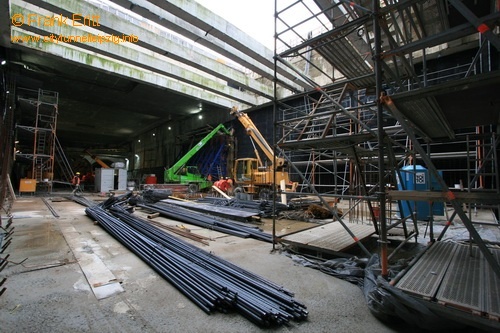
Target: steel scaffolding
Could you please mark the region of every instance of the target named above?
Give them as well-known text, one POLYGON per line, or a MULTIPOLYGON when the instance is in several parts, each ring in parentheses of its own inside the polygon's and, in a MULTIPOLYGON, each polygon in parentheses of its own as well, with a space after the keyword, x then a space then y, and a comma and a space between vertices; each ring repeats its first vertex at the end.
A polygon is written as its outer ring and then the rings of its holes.
POLYGON ((18 154, 18 156, 31 160, 31 178, 37 181, 37 189, 45 188, 48 192, 52 191, 54 176, 54 169, 56 150, 59 151, 61 150, 56 137, 56 132, 58 109, 58 93, 56 92, 39 89, 36 100, 31 103, 35 106, 36 112, 34 126, 26 126, 18 125, 17 128, 33 133, 33 153, 18 154))
MULTIPOLYGON (((500 197, 498 170, 498 125, 499 107, 492 97, 500 91, 500 74, 498 60, 500 42, 498 25, 499 13, 494 1, 470 4, 458 0, 404 1, 350 1, 334 0, 294 1, 276 0, 275 61, 290 68, 311 86, 293 97, 278 99, 275 92, 275 149, 288 158, 304 190, 323 197, 331 195, 367 205, 374 227, 379 235, 382 275, 387 277, 387 234, 392 227, 403 227, 406 241, 419 235, 413 211, 403 216, 404 207, 410 200, 443 203, 453 210, 451 219, 459 217, 495 273, 500 277, 500 267, 477 232, 471 213, 464 212, 461 205, 465 202, 471 207, 491 207, 498 212, 500 197), (400 184, 402 166, 423 163, 437 185, 424 191, 409 190, 400 184), (445 159, 460 159, 460 170, 450 168, 445 182, 443 173, 435 166, 445 159), (450 180, 455 183, 464 178, 466 192, 450 190, 450 180), (394 204, 401 215, 395 221, 388 212, 394 204), (413 221, 414 230, 407 230, 407 221, 413 221)), ((332 214, 348 229, 333 209, 332 214)), ((429 218, 431 230, 433 221, 431 212, 429 218)), ((366 253, 363 245, 352 236, 366 253)), ((431 232, 431 243, 436 240, 431 232)))

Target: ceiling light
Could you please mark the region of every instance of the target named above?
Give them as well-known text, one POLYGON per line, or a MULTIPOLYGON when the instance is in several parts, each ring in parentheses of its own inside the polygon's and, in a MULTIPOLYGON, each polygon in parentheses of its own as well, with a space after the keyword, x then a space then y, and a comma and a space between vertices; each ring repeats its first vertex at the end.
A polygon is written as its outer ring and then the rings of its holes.
POLYGON ((5 65, 7 63, 6 60, 1 60, 0 64, 3 65, 5 65))
POLYGON ((151 134, 154 136, 155 136, 155 133, 151 134))
POLYGON ((173 129, 169 126, 168 129, 169 130, 173 129))
POLYGON ((138 142, 140 143, 141 141, 139 138, 138 142))
POLYGON ((201 119, 204 117, 201 115, 199 115, 198 118, 201 119))

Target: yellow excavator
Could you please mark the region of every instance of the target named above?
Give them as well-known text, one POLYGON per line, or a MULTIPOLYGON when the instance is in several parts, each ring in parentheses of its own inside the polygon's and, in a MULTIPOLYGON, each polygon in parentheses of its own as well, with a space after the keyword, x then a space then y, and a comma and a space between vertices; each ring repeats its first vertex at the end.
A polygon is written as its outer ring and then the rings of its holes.
POLYGON ((275 156, 273 150, 251 120, 246 113, 240 111, 234 106, 229 113, 236 117, 244 127, 251 140, 255 153, 255 157, 249 158, 240 158, 235 160, 233 172, 237 186, 234 193, 243 192, 258 196, 261 200, 269 199, 273 191, 273 187, 279 187, 282 180, 288 188, 290 185, 290 181, 285 158, 275 156), (255 142, 267 157, 267 161, 263 162, 255 145, 255 142))

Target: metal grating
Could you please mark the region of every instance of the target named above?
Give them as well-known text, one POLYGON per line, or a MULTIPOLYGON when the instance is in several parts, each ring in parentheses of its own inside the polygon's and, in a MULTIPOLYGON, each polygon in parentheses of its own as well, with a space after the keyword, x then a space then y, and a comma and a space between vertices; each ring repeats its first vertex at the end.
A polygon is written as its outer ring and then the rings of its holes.
MULTIPOLYGON (((340 252, 352 246, 356 243, 353 239, 340 223, 334 222, 323 225, 290 235, 283 237, 282 242, 287 243, 291 243, 299 245, 306 245, 311 248, 340 252)), ((370 236, 375 233, 373 226, 358 224, 353 224, 347 223, 349 230, 360 240, 370 236)))
POLYGON ((410 120, 417 126, 419 130, 427 136, 434 138, 444 137, 453 138, 454 133, 448 121, 444 115, 440 107, 433 97, 427 97, 412 100, 408 100, 395 102, 396 105, 406 116, 410 120))
MULTIPOLYGON (((469 312, 473 314, 495 320, 500 322, 500 279, 495 273, 477 246, 472 246, 451 242, 436 242, 406 273, 396 285, 396 287, 409 293, 420 296, 426 299, 434 300, 447 307, 469 312)), ((500 249, 489 249, 498 262, 500 262, 500 249)))
MULTIPOLYGON (((321 41, 321 46, 314 48, 327 62, 333 65, 336 70, 343 74, 346 78, 363 77, 374 74, 373 68, 366 59, 370 55, 361 54, 347 38, 339 38, 336 36, 331 36, 321 41)), ((374 76, 370 76, 363 79, 359 79, 358 82, 359 87, 372 87, 375 83, 374 76)))
POLYGON ((455 306, 461 308, 467 308, 473 311, 481 312, 483 307, 483 297, 484 293, 479 291, 484 291, 484 275, 483 268, 484 260, 481 260, 482 256, 479 249, 475 246, 471 247, 466 245, 457 244, 457 248, 455 251, 448 269, 444 277, 439 290, 436 296, 437 301, 448 306, 455 306))
MULTIPOLYGON (((489 317, 498 320, 500 319, 500 279, 484 260, 483 261, 486 269, 485 280, 485 286, 489 292, 485 292, 485 303, 486 311, 489 317)), ((491 252, 498 262, 500 262, 500 250, 492 250, 491 252)))
POLYGON ((407 292, 420 295, 429 298, 434 298, 443 277, 447 269, 455 250, 455 243, 447 242, 435 242, 430 248, 404 276, 399 281, 396 285, 396 287, 407 292))

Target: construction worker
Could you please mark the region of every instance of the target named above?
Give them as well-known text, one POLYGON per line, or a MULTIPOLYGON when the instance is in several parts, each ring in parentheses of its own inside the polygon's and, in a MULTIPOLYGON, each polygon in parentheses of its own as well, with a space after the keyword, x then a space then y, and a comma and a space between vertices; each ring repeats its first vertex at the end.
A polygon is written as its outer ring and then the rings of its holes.
POLYGON ((76 172, 72 179, 72 184, 74 187, 72 194, 74 194, 78 191, 82 191, 80 189, 80 172, 76 172))

